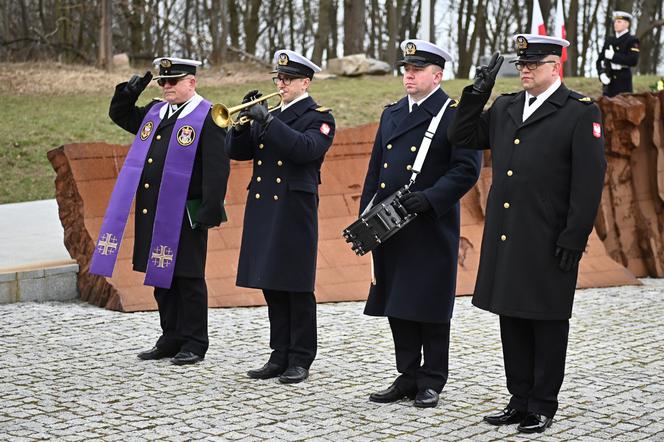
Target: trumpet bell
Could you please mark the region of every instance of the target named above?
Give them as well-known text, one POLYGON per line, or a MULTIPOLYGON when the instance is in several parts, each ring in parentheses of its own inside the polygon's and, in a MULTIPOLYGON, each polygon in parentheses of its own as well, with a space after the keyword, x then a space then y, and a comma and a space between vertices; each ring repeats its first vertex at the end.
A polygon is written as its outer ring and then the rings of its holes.
POLYGON ((270 113, 281 106, 283 99, 283 97, 280 92, 275 92, 258 98, 249 102, 232 107, 229 108, 222 104, 214 104, 211 110, 211 117, 216 125, 222 128, 228 128, 229 126, 244 125, 252 120, 245 115, 238 119, 234 119, 233 115, 251 107, 254 105, 278 96, 279 100, 278 103, 273 106, 267 108, 270 113))

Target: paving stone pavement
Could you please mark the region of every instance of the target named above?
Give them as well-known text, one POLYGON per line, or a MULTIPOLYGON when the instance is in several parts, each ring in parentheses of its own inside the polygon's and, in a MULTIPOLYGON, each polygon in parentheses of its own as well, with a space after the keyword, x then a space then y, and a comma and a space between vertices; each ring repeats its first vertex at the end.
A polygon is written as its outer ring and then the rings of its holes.
POLYGON ((528 440, 555 441, 564 440, 603 441, 664 440, 664 370, 662 338, 664 334, 664 280, 643 280, 644 286, 578 291, 572 320, 566 377, 560 397, 561 406, 552 427, 541 435, 518 435, 514 426, 498 428, 481 423, 481 416, 507 403, 497 317, 472 307, 469 297, 458 298, 452 328, 449 380, 437 409, 416 409, 409 400, 390 405, 369 403, 368 394, 385 387, 396 377, 391 337, 386 319, 363 316, 363 303, 319 304, 319 353, 308 382, 283 386, 275 380, 258 381, 247 378, 244 372, 261 365, 268 357, 268 325, 266 308, 213 309, 209 311, 210 349, 203 364, 179 368, 166 361, 138 361, 136 353, 151 346, 158 334, 158 316, 156 312, 128 314, 112 312, 82 303, 21 303, 0 306, 0 440, 102 440, 113 441, 154 440, 178 441, 195 440, 426 440, 459 441, 528 440))

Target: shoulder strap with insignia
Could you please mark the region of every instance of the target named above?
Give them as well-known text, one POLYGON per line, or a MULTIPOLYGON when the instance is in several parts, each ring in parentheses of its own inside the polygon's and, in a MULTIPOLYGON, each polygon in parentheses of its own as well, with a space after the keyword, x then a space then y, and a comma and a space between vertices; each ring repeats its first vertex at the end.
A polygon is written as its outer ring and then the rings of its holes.
POLYGON ((384 108, 387 108, 392 106, 398 103, 398 101, 395 101, 391 103, 385 105, 384 108))
POLYGON ((570 91, 570 97, 577 100, 582 103, 589 104, 593 103, 593 99, 587 96, 581 94, 575 91, 570 91))
POLYGON ((454 108, 458 107, 459 103, 459 100, 453 99, 451 104, 449 106, 450 108, 454 108))
POLYGON ((330 112, 332 109, 328 107, 320 106, 315 109, 315 110, 319 112, 330 112))
POLYGON ((162 98, 158 97, 153 97, 152 100, 153 101, 161 102, 164 101, 162 98))
POLYGON ((513 96, 518 94, 520 92, 512 92, 510 93, 504 93, 500 95, 502 96, 513 96))

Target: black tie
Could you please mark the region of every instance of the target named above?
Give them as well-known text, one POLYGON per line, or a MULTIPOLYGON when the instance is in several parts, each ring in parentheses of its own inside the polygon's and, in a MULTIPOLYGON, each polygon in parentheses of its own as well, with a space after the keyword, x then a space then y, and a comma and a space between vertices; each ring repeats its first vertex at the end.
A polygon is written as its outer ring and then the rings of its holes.
POLYGON ((529 106, 532 106, 535 101, 536 101, 537 97, 532 97, 530 98, 529 99, 529 106))
POLYGON ((419 106, 417 103, 415 103, 412 105, 412 109, 411 112, 413 112, 417 110, 419 106))

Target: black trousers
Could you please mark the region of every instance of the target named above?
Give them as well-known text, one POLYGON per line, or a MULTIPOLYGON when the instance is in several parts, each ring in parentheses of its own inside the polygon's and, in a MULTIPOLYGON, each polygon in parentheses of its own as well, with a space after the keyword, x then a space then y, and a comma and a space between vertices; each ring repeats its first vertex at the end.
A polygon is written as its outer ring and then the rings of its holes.
POLYGON ((206 283, 204 278, 190 278, 174 276, 171 288, 167 289, 155 287, 154 294, 159 310, 162 335, 156 343, 157 347, 169 352, 188 351, 204 357, 209 345, 207 326, 208 300, 206 283))
POLYGON ((268 307, 268 312, 270 324, 270 346, 272 351, 269 361, 285 368, 297 366, 303 367, 308 369, 314 361, 317 351, 316 301, 313 292, 290 292, 264 289, 263 291, 268 307))
POLYGON ((397 370, 401 374, 396 381, 401 389, 412 392, 424 390, 430 388, 440 393, 448 379, 448 361, 450 325, 446 324, 418 322, 388 317, 394 340, 397 370), (423 358, 425 363, 421 364, 423 358))
POLYGON ((558 409, 558 395, 563 381, 569 329, 569 320, 534 320, 500 316, 500 325, 507 385, 508 390, 512 395, 509 405, 517 410, 526 411, 553 417, 558 409))

